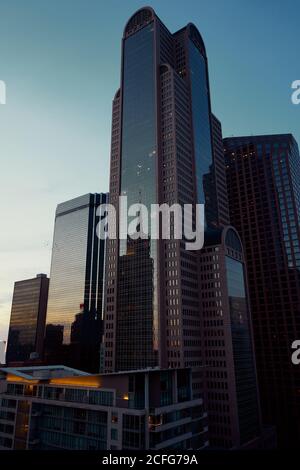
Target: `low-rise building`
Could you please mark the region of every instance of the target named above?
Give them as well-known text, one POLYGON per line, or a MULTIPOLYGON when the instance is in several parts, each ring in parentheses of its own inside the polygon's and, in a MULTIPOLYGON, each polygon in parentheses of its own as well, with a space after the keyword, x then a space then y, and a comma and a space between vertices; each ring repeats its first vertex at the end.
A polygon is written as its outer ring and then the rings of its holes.
POLYGON ((0 449, 53 449, 86 450, 127 449, 131 450, 152 449, 202 449, 208 445, 207 438, 206 414, 203 410, 203 399, 193 399, 191 395, 191 370, 186 368, 161 370, 155 369, 93 375, 63 366, 4 368, 0 369, 0 449))

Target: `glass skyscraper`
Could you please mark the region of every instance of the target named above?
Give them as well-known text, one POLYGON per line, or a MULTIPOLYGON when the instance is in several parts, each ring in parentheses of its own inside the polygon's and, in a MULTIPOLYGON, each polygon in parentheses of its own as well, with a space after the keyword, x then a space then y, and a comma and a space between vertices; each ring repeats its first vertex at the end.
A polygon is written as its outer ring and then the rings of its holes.
POLYGON ((43 351, 43 342, 47 302, 49 283, 49 279, 46 274, 38 274, 35 278, 15 282, 12 304, 7 346, 6 359, 7 364, 16 363, 21 363, 30 359, 31 353, 37 353, 40 359, 43 351))
MULTIPOLYGON (((125 26, 122 44, 122 63, 121 84, 113 102, 110 185, 110 201, 119 213, 119 195, 128 196, 128 205, 142 203, 150 209, 150 204, 187 204, 206 203, 206 225, 218 225, 218 209, 215 180, 213 171, 214 157, 207 61, 204 43, 197 29, 192 23, 172 34, 160 20, 151 8, 143 8, 135 13, 125 26)), ((128 240, 108 240, 105 322, 105 371, 136 369, 140 367, 160 367, 202 366, 201 351, 198 276, 198 253, 186 250, 182 240, 152 240, 134 241, 128 240)))
POLYGON ((294 340, 300 338, 300 159, 298 145, 291 134, 238 137, 224 139, 231 223, 239 230, 245 250, 253 324, 262 412, 264 423, 275 424, 277 428, 279 445, 289 447, 300 443, 300 369, 293 365, 291 359, 291 346, 294 340))
POLYGON ((100 204, 104 204, 107 198, 107 194, 88 194, 57 205, 52 254, 51 268, 45 339, 45 358, 47 363, 60 363, 79 368, 86 371, 95 372, 99 371, 100 363, 100 347, 102 334, 103 298, 103 277, 105 250, 105 242, 97 237, 96 230, 99 219, 97 208, 100 204))

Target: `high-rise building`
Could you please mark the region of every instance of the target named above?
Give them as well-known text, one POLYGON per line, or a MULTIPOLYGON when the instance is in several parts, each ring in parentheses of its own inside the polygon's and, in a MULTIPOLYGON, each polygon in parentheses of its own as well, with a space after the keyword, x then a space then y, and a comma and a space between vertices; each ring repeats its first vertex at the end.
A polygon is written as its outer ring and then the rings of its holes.
POLYGON ((16 363, 21 363, 29 360, 32 353, 36 353, 41 358, 43 350, 43 343, 47 302, 48 295, 49 279, 46 274, 39 274, 34 278, 15 282, 13 295, 6 356, 6 360, 7 364, 16 363))
POLYGON ((45 359, 48 364, 60 363, 91 372, 98 372, 100 365, 100 347, 102 335, 103 307, 103 276, 105 252, 105 241, 98 238, 96 230, 99 219, 97 212, 98 206, 107 202, 107 194, 87 194, 58 205, 56 212, 52 254, 49 294, 47 313, 45 341, 45 359))
POLYGON ((186 450, 190 449, 199 450, 207 447, 206 434, 207 428, 203 411, 203 399, 194 400, 191 396, 191 373, 190 369, 143 370, 104 375, 90 374, 63 366, 50 366, 46 367, 0 368, 0 449, 60 450, 124 450, 133 451, 149 449, 159 451, 166 449, 186 450))
POLYGON ((255 365, 251 318, 247 285, 247 276, 245 269, 243 248, 238 234, 233 227, 227 226, 226 228, 208 229, 205 235, 205 244, 200 253, 201 291, 203 318, 203 347, 205 362, 205 375, 204 388, 208 414, 209 439, 211 448, 221 448, 234 449, 256 447, 261 446, 261 438, 262 434, 259 401, 255 365))
POLYGON ((239 232, 244 246, 248 273, 250 298, 253 322, 258 378, 260 391, 263 421, 277 425, 279 445, 288 446, 299 444, 300 434, 300 369, 291 362, 291 346, 294 340, 300 338, 300 163, 298 145, 291 134, 228 138, 224 140, 231 222, 239 232))
MULTIPOLYGON (((120 89, 116 93, 113 102, 110 180, 110 202, 119 214, 119 196, 127 196, 128 205, 142 203, 150 210, 150 204, 188 204, 205 203, 207 225, 218 225, 218 208, 213 164, 214 160, 207 59, 204 43, 197 29, 192 23, 172 34, 160 20, 152 9, 147 7, 136 12, 125 26, 122 44, 122 64, 120 89)), ((143 240, 144 243, 128 240, 109 240, 107 244, 107 270, 105 324, 105 371, 128 370, 143 367, 198 367, 202 365, 201 348, 198 255, 197 251, 187 251, 183 240, 143 240)))

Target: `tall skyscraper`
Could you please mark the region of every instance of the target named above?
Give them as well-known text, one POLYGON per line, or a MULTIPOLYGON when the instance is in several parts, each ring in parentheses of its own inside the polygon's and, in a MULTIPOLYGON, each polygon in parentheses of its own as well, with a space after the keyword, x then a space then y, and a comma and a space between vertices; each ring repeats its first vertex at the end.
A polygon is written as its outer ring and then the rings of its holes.
POLYGON ((49 294, 47 313, 45 343, 45 360, 51 364, 58 363, 76 367, 89 372, 99 372, 100 348, 102 334, 103 298, 103 276, 105 252, 105 241, 99 239, 96 233, 96 228, 99 221, 97 209, 100 204, 104 204, 107 200, 107 194, 87 194, 58 205, 56 212, 52 254, 49 294))
POLYGON ((34 278, 15 282, 13 295, 6 356, 6 360, 7 364, 24 362, 29 360, 31 353, 37 353, 41 358, 43 350, 43 343, 49 282, 49 278, 44 274, 39 274, 34 278))
MULTIPOLYGON (((213 163, 214 159, 207 60, 204 43, 197 29, 192 23, 172 35, 152 9, 147 7, 136 12, 125 26, 122 44, 122 64, 120 89, 116 93, 113 102, 110 183, 110 201, 119 213, 119 196, 127 196, 129 205, 142 202, 150 210, 150 204, 188 204, 205 203, 207 225, 218 225, 218 208, 213 163)), ((199 257, 197 251, 187 251, 182 240, 157 240, 149 239, 142 242, 129 240, 108 240, 105 327, 105 370, 110 371, 159 366, 163 367, 202 366, 199 285, 199 257)))
POLYGON ((258 375, 260 390, 263 419, 265 423, 274 423, 277 427, 279 444, 287 447, 299 444, 300 436, 300 369, 291 362, 291 346, 294 340, 300 338, 300 163, 298 145, 291 134, 228 138, 224 140, 231 222, 238 230, 245 248, 253 322, 258 375))

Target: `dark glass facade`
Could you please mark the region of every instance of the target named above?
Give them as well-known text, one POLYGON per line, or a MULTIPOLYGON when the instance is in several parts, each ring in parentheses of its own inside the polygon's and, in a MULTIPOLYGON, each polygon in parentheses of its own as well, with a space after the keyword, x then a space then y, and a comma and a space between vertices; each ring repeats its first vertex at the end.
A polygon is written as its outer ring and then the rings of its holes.
POLYGON ((259 435, 259 426, 260 428, 258 401, 258 394, 255 370, 252 340, 250 332, 248 298, 247 300, 244 272, 244 265, 239 261, 226 255, 226 274, 230 314, 234 367, 236 386, 238 413, 240 440, 241 445, 250 441, 259 435))
POLYGON ((52 255, 50 281, 45 340, 45 358, 48 364, 62 363, 88 371, 95 372, 99 371, 100 347, 102 333, 103 281, 104 258, 105 242, 97 237, 96 230, 99 219, 96 213, 98 205, 106 202, 106 194, 89 194, 58 205, 56 213, 52 255))
POLYGON ((214 159, 213 172, 215 184, 216 191, 217 211, 217 226, 226 226, 230 225, 230 221, 228 199, 226 177, 226 173, 224 155, 223 142, 222 131, 222 127, 221 123, 216 116, 212 113, 212 127, 213 145, 214 159))
MULTIPOLYGON (((123 86, 122 148, 121 171, 120 183, 122 196, 127 196, 128 207, 133 204, 142 203, 150 210, 151 203, 155 203, 157 199, 156 192, 156 129, 154 47, 154 31, 153 22, 124 41, 123 86)), ((157 247, 156 241, 141 240, 133 241, 129 239, 120 242, 118 306, 117 349, 117 370, 125 370, 158 365, 158 333, 157 288, 155 282, 157 267, 157 247)))
POLYGON ((40 273, 36 278, 15 282, 10 321, 6 357, 7 364, 15 362, 23 362, 29 360, 31 353, 35 352, 41 357, 43 349, 43 342, 49 281, 46 275, 40 273))
POLYGON ((154 28, 152 23, 126 39, 124 45, 123 88, 122 145, 121 176, 121 195, 127 195, 129 205, 141 202, 147 206, 157 201, 155 185, 156 179, 156 124, 155 91, 154 42, 154 28))
POLYGON ((150 364, 154 366, 157 364, 157 344, 154 344, 156 333, 153 327, 158 324, 153 317, 153 310, 154 288, 153 284, 154 276, 154 261, 151 255, 151 241, 139 239, 128 241, 126 254, 120 257, 119 266, 119 285, 118 308, 117 342, 116 347, 118 360, 117 361, 117 370, 127 370, 130 366, 138 369, 142 369, 150 364), (133 336, 136 340, 132 341, 133 336))
POLYGON ((205 204, 206 222, 208 225, 217 224, 217 207, 215 182, 213 176, 213 159, 212 140, 211 119, 209 90, 206 59, 198 48, 191 38, 189 41, 189 69, 191 85, 191 96, 194 143, 195 166, 196 172, 197 202, 200 204, 205 204))
POLYGON ((299 369, 291 363, 291 346, 294 340, 300 337, 300 278, 299 274, 300 246, 299 206, 300 183, 300 160, 298 146, 291 134, 228 138, 224 140, 231 222, 239 231, 245 249, 254 334, 258 379, 260 390, 262 413, 264 424, 276 424, 279 446, 291 447, 299 443, 300 435, 300 378, 299 369))

